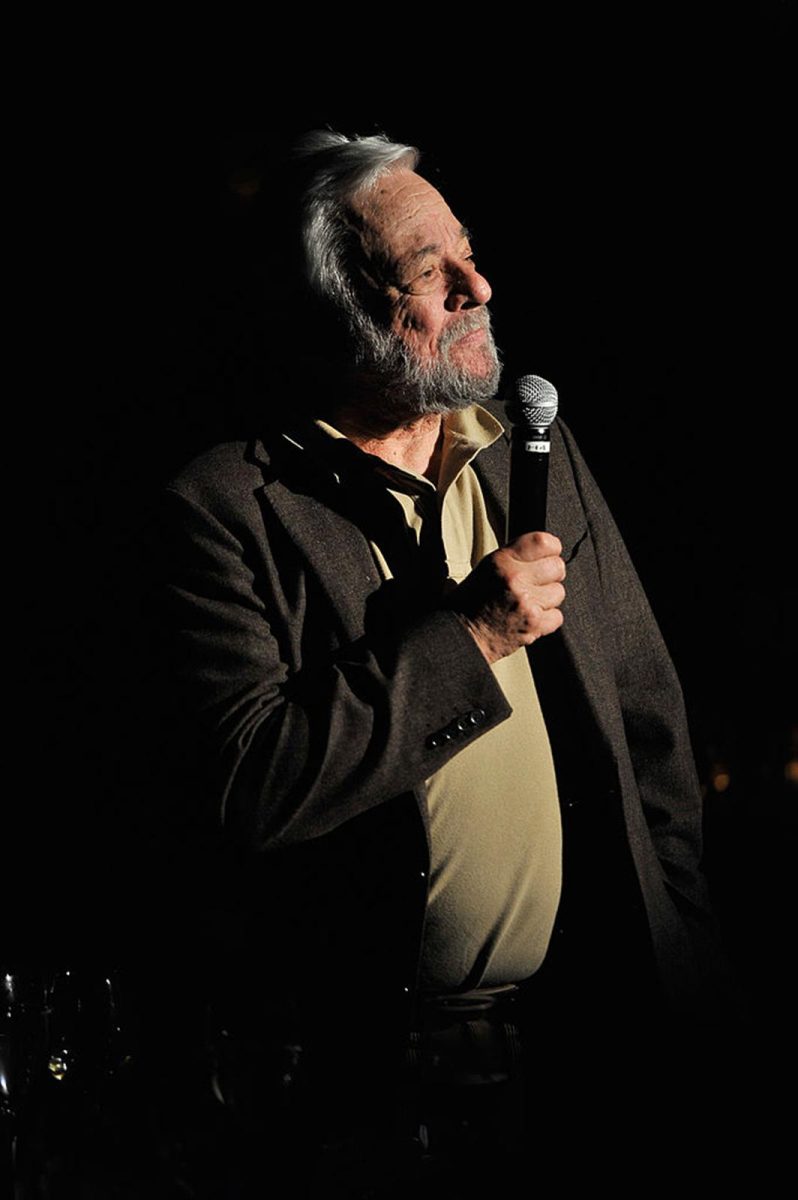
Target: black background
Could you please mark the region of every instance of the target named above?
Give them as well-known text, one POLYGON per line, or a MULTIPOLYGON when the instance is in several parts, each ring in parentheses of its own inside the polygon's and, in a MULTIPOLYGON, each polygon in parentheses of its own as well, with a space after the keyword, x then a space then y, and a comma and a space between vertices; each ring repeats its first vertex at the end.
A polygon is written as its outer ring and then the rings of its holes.
POLYGON ((791 182, 793 6, 772 3, 736 18, 656 16, 630 21, 565 12, 530 42, 515 47, 511 28, 494 51, 473 27, 408 42, 391 67, 375 52, 337 70, 332 49, 311 60, 281 47, 291 64, 292 85, 278 84, 265 60, 244 118, 199 115, 90 104, 59 155, 56 216, 59 335, 46 346, 57 378, 32 443, 48 451, 46 498, 32 553, 41 572, 36 643, 45 646, 45 665, 29 668, 34 694, 25 717, 30 788, 24 788, 12 938, 16 957, 61 962, 79 956, 109 964, 164 951, 160 909, 174 877, 152 763, 153 680, 146 610, 149 506, 162 483, 203 446, 242 430, 260 404, 271 409, 288 401, 302 329, 286 330, 280 313, 285 281, 279 218, 279 158, 295 134, 322 125, 362 134, 379 130, 422 149, 424 169, 475 234, 478 263, 494 288, 492 311, 508 374, 539 373, 558 386, 561 406, 628 542, 685 686, 699 767, 707 789, 707 862, 732 954, 766 1007, 783 988, 795 789, 786 785, 795 691, 793 300, 795 287, 791 182), (711 785, 721 763, 732 781, 723 792, 711 785))

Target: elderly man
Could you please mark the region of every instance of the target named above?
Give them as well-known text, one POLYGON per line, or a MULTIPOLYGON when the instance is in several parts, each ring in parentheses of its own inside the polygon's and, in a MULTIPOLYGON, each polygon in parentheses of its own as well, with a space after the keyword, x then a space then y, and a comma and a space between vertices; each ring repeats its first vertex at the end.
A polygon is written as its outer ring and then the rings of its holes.
POLYGON ((482 1170, 522 1117, 521 1083, 525 1080, 527 1121, 551 1110, 566 1051, 582 1092, 597 1100, 585 1064, 597 1047, 625 1043, 637 1055, 634 1031, 705 1015, 712 1004, 704 891, 699 869, 700 803, 677 680, 616 527, 565 425, 553 427, 548 526, 504 543, 508 448, 496 396, 500 370, 486 306, 492 290, 476 264, 469 234, 434 187, 416 172, 418 153, 380 138, 317 133, 305 137, 294 157, 311 350, 325 374, 296 378, 296 394, 268 400, 276 415, 248 442, 221 445, 190 464, 168 490, 171 588, 179 664, 220 857, 211 906, 223 956, 218 1003, 226 1032, 218 1087, 239 1110, 273 1106, 280 1136, 329 1153, 369 1128, 375 1142, 405 1132, 422 1160, 469 1159, 482 1147, 482 1170))

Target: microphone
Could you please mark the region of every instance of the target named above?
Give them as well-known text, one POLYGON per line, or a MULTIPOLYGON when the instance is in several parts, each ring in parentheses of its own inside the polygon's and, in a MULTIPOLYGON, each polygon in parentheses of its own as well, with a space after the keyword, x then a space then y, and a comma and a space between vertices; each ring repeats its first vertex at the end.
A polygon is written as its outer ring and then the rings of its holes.
POLYGON ((557 414, 558 398, 556 389, 546 380, 534 375, 527 375, 517 379, 508 392, 505 402, 507 416, 512 425, 510 476, 508 507, 507 540, 510 541, 526 532, 546 530, 546 507, 550 442, 549 429, 557 414))

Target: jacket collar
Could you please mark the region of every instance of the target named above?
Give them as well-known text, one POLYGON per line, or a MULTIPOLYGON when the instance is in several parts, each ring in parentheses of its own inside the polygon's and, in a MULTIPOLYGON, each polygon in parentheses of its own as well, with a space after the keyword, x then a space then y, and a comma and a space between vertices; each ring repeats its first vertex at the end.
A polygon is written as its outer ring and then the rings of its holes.
MULTIPOLYGON (((309 561, 350 636, 360 636, 363 592, 380 584, 371 550, 352 516, 348 515, 338 480, 329 456, 313 453, 304 428, 301 436, 290 431, 276 431, 251 445, 252 458, 264 469, 263 498, 267 501, 304 557, 309 561)), ((587 532, 584 512, 575 493, 567 452, 557 422, 552 428, 552 450, 549 471, 549 498, 548 527, 560 537, 566 562, 572 560, 587 532)), ((505 522, 509 476, 509 433, 501 402, 493 400, 483 406, 504 425, 505 434, 480 452, 473 464, 489 506, 501 528, 505 522)), ((315 430, 315 437, 326 436, 315 430)))
POLYGON ((363 635, 363 598, 380 585, 380 580, 369 545, 352 517, 346 511, 345 496, 331 465, 306 453, 289 434, 276 432, 268 438, 259 439, 252 445, 252 457, 263 468, 264 483, 259 490, 262 502, 273 512, 290 540, 310 565, 340 622, 342 641, 353 641, 363 635))

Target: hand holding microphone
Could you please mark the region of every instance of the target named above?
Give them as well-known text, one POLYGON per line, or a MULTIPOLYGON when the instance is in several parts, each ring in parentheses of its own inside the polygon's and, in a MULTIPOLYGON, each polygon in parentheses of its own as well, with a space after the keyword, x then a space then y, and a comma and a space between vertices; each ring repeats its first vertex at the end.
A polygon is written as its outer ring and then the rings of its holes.
POLYGON ((562 584, 566 572, 559 539, 543 530, 545 526, 549 446, 549 428, 557 413, 557 393, 550 383, 535 376, 525 376, 517 381, 507 401, 507 414, 513 423, 508 520, 508 544, 486 556, 452 594, 451 606, 459 615, 490 664, 562 626, 563 620, 560 608, 566 594, 562 584))
POLYGON ((560 554, 562 548, 558 538, 544 532, 535 532, 522 535, 504 547, 486 556, 452 594, 452 606, 459 614, 488 662, 492 663, 560 627, 564 621, 560 608, 566 594, 562 584, 566 569, 560 554))

